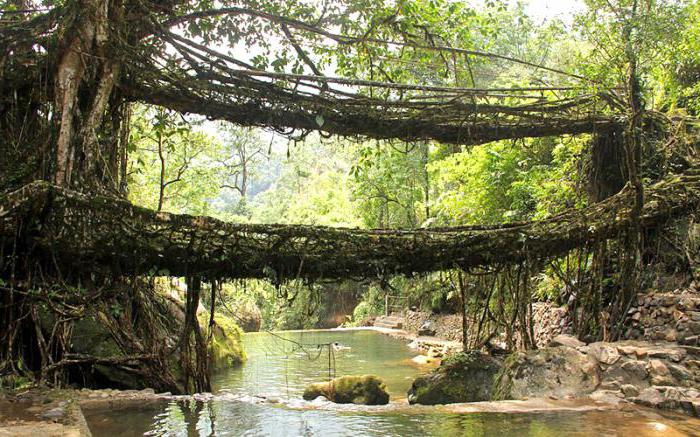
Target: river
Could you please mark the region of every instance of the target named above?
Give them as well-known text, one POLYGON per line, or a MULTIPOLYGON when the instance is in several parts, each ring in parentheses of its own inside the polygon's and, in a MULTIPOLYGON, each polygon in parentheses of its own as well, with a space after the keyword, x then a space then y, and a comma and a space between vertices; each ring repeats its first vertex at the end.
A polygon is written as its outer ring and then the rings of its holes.
POLYGON ((455 406, 408 406, 405 394, 416 376, 430 370, 413 364, 410 359, 417 354, 406 346, 406 341, 368 330, 326 330, 322 331, 294 331, 278 333, 250 333, 244 335, 244 346, 249 359, 243 366, 219 373, 214 379, 215 395, 207 400, 182 399, 127 410, 88 412, 86 418, 94 436, 117 436, 124 437, 142 435, 175 436, 424 436, 599 436, 604 435, 641 437, 650 436, 700 435, 700 421, 682 416, 664 415, 645 409, 628 409, 527 412, 465 412, 466 408, 455 406), (391 400, 390 405, 371 407, 333 404, 319 401, 309 402, 301 400, 301 394, 308 383, 326 380, 330 376, 376 374, 386 381, 391 400), (339 343, 335 351, 329 355, 326 344, 339 343))

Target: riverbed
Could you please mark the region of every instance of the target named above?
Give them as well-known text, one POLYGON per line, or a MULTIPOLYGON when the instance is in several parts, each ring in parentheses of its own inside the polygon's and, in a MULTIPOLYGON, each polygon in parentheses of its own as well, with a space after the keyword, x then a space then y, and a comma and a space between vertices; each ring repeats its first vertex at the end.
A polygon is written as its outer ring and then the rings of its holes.
POLYGON ((409 406, 405 395, 415 377, 429 371, 430 367, 417 365, 410 360, 417 354, 408 347, 406 341, 369 330, 327 330, 244 334, 244 345, 249 359, 243 366, 218 373, 214 379, 214 392, 211 396, 169 399, 159 403, 108 411, 91 409, 84 412, 93 436, 138 436, 142 435, 205 436, 219 435, 246 436, 483 436, 501 435, 522 436, 589 436, 612 435, 641 437, 648 436, 700 435, 700 420, 678 415, 662 415, 655 411, 634 407, 623 408, 589 402, 555 402, 539 401, 463 404, 444 406, 409 406), (335 404, 321 401, 305 402, 300 397, 307 383, 323 381, 332 376, 374 374, 384 379, 391 398, 390 405, 373 407, 335 404))

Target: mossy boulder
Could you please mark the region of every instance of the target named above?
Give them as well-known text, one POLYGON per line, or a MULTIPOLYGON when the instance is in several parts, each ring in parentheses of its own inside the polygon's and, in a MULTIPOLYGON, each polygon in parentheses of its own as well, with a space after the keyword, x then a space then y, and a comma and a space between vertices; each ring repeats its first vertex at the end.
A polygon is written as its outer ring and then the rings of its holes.
POLYGON ((486 401, 491 399, 494 386, 494 381, 501 367, 500 360, 477 351, 470 351, 463 353, 457 353, 444 360, 440 366, 429 374, 416 379, 408 393, 408 399, 411 404, 424 404, 428 405, 467 402, 486 401))
POLYGON ((324 396, 329 400, 336 403, 349 403, 365 405, 386 405, 389 401, 389 395, 386 390, 386 385, 379 377, 372 375, 364 375, 360 376, 343 376, 332 380, 328 382, 310 384, 303 393, 304 400, 313 400, 320 396, 324 396))
POLYGON ((596 370, 596 360, 576 349, 566 346, 562 346, 522 352, 516 352, 503 359, 475 351, 456 354, 443 361, 442 365, 430 374, 417 378, 408 393, 409 403, 429 404, 437 404, 545 397, 564 398, 584 396, 594 391, 599 381, 596 370))
MULTIPOLYGON (((246 358, 242 345, 242 330, 230 317, 216 312, 214 323, 212 340, 210 348, 212 370, 216 371, 237 366, 244 362, 246 358)), ((198 318, 204 337, 209 336, 209 314, 206 312, 199 312, 198 318)))

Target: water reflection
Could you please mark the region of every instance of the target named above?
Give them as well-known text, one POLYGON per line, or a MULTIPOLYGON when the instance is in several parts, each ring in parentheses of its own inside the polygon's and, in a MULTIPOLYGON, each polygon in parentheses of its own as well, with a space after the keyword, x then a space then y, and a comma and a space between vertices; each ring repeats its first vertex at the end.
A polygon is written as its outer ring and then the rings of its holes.
POLYGON ((216 390, 225 389, 235 394, 298 399, 308 383, 327 380, 329 365, 328 347, 318 348, 319 344, 339 343, 348 349, 335 350, 332 354, 331 365, 336 375, 351 375, 376 374, 385 380, 392 400, 404 399, 413 380, 419 375, 426 372, 429 368, 417 366, 410 361, 417 353, 406 346, 406 341, 365 330, 352 331, 324 331, 286 332, 273 335, 265 333, 244 334, 244 347, 249 358, 244 366, 215 375, 213 383, 216 390), (300 349, 299 344, 305 345, 300 349))
POLYGON ((360 411, 345 412, 329 410, 294 410, 278 406, 243 403, 234 401, 216 400, 208 402, 171 402, 155 410, 114 411, 86 414, 94 437, 118 435, 124 437, 141 435, 160 436, 391 436, 481 437, 507 435, 540 437, 555 436, 631 436, 635 437, 656 436, 677 436, 698 435, 700 420, 678 416, 671 419, 644 410, 634 412, 610 411, 529 413, 472 413, 462 414, 441 412, 438 407, 426 413, 426 409, 417 409, 415 415, 402 409, 400 413, 390 411, 369 413, 360 411))
POLYGON ((245 366, 217 375, 214 382, 220 394, 210 401, 202 402, 191 399, 167 402, 161 405, 114 411, 86 411, 86 418, 94 436, 184 436, 407 436, 468 437, 495 436, 629 436, 634 437, 700 435, 700 421, 682 416, 664 417, 648 410, 529 413, 455 413, 441 407, 410 407, 402 400, 414 377, 427 370, 410 364, 410 358, 415 354, 402 341, 369 331, 322 331, 312 332, 283 333, 283 337, 307 344, 338 342, 350 347, 335 356, 337 375, 374 373, 385 379, 394 405, 368 408, 331 405, 320 406, 302 401, 300 395, 307 383, 322 380, 327 377, 328 363, 320 353, 314 360, 313 347, 301 352, 284 339, 271 340, 267 334, 246 334, 244 340, 249 359, 245 366), (268 400, 263 403, 241 402, 236 397, 266 396, 268 400), (280 403, 269 402, 276 396, 282 398, 280 403))

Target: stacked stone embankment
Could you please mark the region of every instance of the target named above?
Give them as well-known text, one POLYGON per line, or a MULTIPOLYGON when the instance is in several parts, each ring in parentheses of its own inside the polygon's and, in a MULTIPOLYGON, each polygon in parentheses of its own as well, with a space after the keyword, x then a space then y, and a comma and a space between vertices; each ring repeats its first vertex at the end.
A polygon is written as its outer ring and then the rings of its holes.
POLYGON ((627 328, 624 334, 625 338, 632 339, 662 340, 672 342, 676 341, 681 344, 695 346, 700 344, 700 295, 688 290, 671 293, 657 294, 642 294, 638 295, 635 303, 628 312, 627 328))

